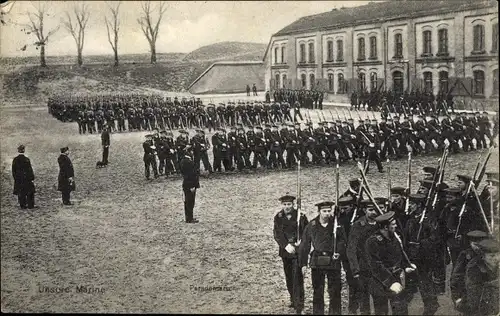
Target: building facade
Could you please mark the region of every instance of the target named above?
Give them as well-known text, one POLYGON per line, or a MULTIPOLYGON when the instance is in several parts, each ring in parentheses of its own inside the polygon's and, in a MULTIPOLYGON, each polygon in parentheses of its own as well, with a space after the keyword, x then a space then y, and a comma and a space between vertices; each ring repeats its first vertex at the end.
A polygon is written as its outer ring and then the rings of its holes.
POLYGON ((264 59, 266 70, 265 79, 267 91, 277 88, 304 89, 316 89, 324 91, 331 95, 348 95, 353 91, 371 91, 385 89, 397 92, 416 90, 437 93, 441 92, 478 98, 498 99, 498 5, 496 1, 456 1, 400 1, 371 3, 360 7, 337 9, 321 14, 302 18, 286 27, 271 37, 264 59))

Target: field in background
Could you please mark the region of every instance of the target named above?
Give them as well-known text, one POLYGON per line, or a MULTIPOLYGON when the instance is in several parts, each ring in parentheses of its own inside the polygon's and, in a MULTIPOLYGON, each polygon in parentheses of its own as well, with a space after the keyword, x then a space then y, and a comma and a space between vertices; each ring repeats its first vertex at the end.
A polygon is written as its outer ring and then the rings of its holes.
MULTIPOLYGON (((203 313, 290 313, 283 271, 272 234, 272 219, 279 208, 278 197, 287 192, 295 193, 297 175, 291 171, 283 171, 220 175, 202 179, 194 214, 202 221, 194 226, 183 223, 183 205, 180 178, 146 181, 143 174, 142 149, 143 133, 112 134, 111 139, 110 162, 109 168, 95 169, 95 162, 101 158, 100 135, 77 135, 76 123, 61 123, 49 116, 44 109, 3 109, 0 124, 3 133, 1 145, 2 176, 1 181, 1 307, 4 312, 128 312, 203 313), (36 175, 37 203, 41 208, 32 212, 18 209, 12 190, 11 162, 19 143, 25 144, 36 175), (55 187, 57 180, 59 147, 69 146, 74 166, 77 190, 73 195, 74 207, 63 207, 55 187), (61 294, 38 293, 39 286, 72 287, 73 293, 61 294), (104 294, 74 294, 74 286, 105 287, 104 294), (232 291, 202 292, 192 289, 201 286, 229 286, 232 291)), ((302 175, 303 209, 311 220, 315 215, 314 202, 334 198, 334 167, 305 168, 302 175)), ((450 156, 444 180, 453 186, 455 173, 472 173, 481 151, 450 156)), ((375 195, 386 196, 387 175, 370 171, 368 178, 375 195)), ((392 186, 405 185, 406 161, 402 160, 391 164, 392 186)), ((435 164, 438 156, 414 158, 412 179, 420 179, 422 167, 435 164)), ((341 165, 341 192, 348 187, 348 179, 358 174, 354 163, 341 165)), ((439 316, 455 314, 448 294, 440 298, 439 316)), ((306 280, 306 313, 312 313, 312 291, 310 276, 306 280)), ((410 307, 410 314, 421 314, 423 309, 420 297, 416 296, 410 307)), ((498 169, 498 151, 490 160, 490 169, 498 169)), ((348 313, 344 303, 343 314, 348 313)))

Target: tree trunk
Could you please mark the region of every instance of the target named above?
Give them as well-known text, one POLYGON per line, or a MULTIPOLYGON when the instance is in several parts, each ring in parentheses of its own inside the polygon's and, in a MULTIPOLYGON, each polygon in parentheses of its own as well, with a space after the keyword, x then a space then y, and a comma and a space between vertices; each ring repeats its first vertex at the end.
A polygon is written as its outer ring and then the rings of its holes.
POLYGON ((42 67, 46 67, 45 51, 45 47, 46 46, 42 45, 39 47, 41 48, 40 51, 40 66, 42 67))
POLYGON ((117 67, 119 63, 118 57, 118 53, 117 49, 114 49, 114 66, 117 67))
POLYGON ((83 62, 82 53, 80 49, 78 52, 77 60, 78 66, 82 66, 83 62))
POLYGON ((156 62, 156 51, 155 44, 151 44, 151 64, 155 64, 156 62))

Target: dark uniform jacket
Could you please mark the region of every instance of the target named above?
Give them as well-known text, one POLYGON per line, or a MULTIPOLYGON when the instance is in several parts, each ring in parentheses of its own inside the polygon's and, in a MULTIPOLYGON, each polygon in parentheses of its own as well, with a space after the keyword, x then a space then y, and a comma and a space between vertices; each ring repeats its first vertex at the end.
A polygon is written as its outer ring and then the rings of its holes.
POLYGON ((110 146, 110 135, 109 131, 106 130, 102 132, 101 136, 102 146, 110 146))
POLYGON ((74 182, 70 183, 69 178, 75 177, 74 176, 74 171, 72 163, 70 159, 67 155, 63 154, 61 154, 58 159, 59 168, 58 185, 58 190, 61 191, 72 191, 75 189, 74 182))
POLYGON ((13 159, 12 166, 12 173, 14 180, 14 185, 13 194, 17 195, 20 194, 26 194, 35 192, 35 188, 33 182, 35 178, 33 170, 30 161, 30 159, 22 154, 20 154, 13 159))
MULTIPOLYGON (((297 257, 297 248, 295 254, 291 254, 286 251, 285 248, 288 244, 294 244, 297 240, 297 216, 298 212, 295 208, 291 213, 291 217, 289 220, 283 209, 277 213, 274 219, 274 224, 273 233, 275 241, 279 244, 279 256, 285 258, 290 258, 297 257)), ((305 215, 301 213, 300 217, 299 232, 300 237, 305 229, 305 228, 308 223, 308 221, 305 215)))
POLYGON ((354 222, 350 230, 347 249, 347 256, 350 266, 353 275, 362 273, 369 274, 370 268, 367 262, 366 254, 365 249, 365 244, 368 238, 376 232, 378 228, 377 224, 372 225, 368 223, 366 217, 362 216, 358 221, 354 222))
POLYGON ((181 160, 180 165, 180 169, 181 173, 183 176, 183 183, 182 185, 184 189, 198 188, 200 187, 199 182, 199 176, 196 168, 193 161, 190 156, 186 156, 181 160))

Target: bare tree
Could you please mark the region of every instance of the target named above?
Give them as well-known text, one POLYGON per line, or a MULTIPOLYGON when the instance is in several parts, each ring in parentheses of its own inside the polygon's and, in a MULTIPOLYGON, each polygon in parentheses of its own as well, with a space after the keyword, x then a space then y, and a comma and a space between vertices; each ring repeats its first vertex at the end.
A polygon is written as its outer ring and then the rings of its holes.
MULTIPOLYGON (((36 49, 40 48, 40 67, 46 67, 45 48, 50 36, 59 30, 60 25, 57 26, 44 35, 44 20, 45 16, 49 16, 48 9, 49 11, 49 7, 47 2, 38 1, 36 2, 32 2, 33 7, 33 11, 26 13, 29 19, 30 23, 24 24, 17 24, 23 27, 22 31, 23 30, 27 35, 34 34, 38 40, 33 44, 38 48, 36 49)), ((21 50, 26 50, 26 44, 21 50)))
POLYGON ((151 4, 150 0, 145 2, 141 2, 141 6, 143 11, 141 16, 138 20, 142 30, 148 41, 150 46, 151 56, 151 63, 156 63, 156 41, 158 36, 159 30, 159 26, 163 16, 166 11, 167 7, 165 2, 160 2, 158 8, 158 19, 156 23, 154 23, 152 15, 153 11, 151 8, 151 4))
POLYGON ((68 31, 73 37, 75 41, 77 48, 77 62, 80 67, 83 63, 82 53, 84 44, 85 36, 85 29, 90 16, 90 13, 87 6, 84 2, 80 5, 75 5, 73 12, 75 17, 74 21, 69 12, 66 12, 66 19, 63 23, 65 27, 68 31))
POLYGON ((105 16, 105 24, 106 24, 108 40, 113 50, 114 54, 114 67, 118 66, 119 62, 118 56, 118 52, 119 24, 119 17, 118 19, 120 4, 121 6, 121 1, 118 1, 117 5, 114 7, 109 4, 108 5, 111 15, 111 16, 108 20, 108 16, 105 16), (113 34, 113 40, 111 39, 111 35, 110 28, 113 34))

